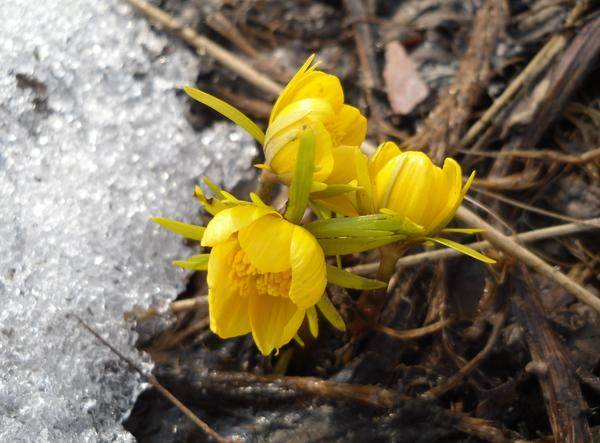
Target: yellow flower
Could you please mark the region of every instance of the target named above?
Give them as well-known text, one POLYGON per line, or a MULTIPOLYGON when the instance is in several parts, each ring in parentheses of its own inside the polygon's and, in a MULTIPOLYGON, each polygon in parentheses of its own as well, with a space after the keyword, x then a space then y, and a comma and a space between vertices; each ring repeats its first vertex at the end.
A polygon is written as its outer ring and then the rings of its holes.
POLYGON ((344 104, 344 94, 338 77, 316 70, 316 65, 310 66, 314 57, 312 55, 288 84, 274 105, 265 137, 264 146, 266 165, 285 185, 290 183, 295 166, 299 145, 300 134, 306 126, 313 131, 315 138, 315 166, 314 181, 324 183, 334 169, 335 150, 342 146, 358 146, 364 141, 367 127, 366 119, 357 108, 344 104))
POLYGON ((473 180, 475 174, 472 174, 465 185, 462 184, 462 174, 460 165, 451 158, 445 159, 442 169, 434 164, 424 152, 411 151, 401 152, 394 143, 386 143, 380 147, 370 162, 370 172, 372 183, 372 195, 374 207, 378 209, 388 209, 401 216, 407 218, 423 227, 425 231, 424 237, 435 235, 444 228, 454 216, 473 180))
POLYGON ((289 342, 296 334, 308 310, 314 311, 314 307, 322 298, 327 281, 326 265, 323 251, 315 238, 305 229, 289 222, 273 209, 251 205, 241 205, 219 211, 208 224, 203 234, 201 244, 212 248, 208 260, 209 312, 211 330, 224 339, 251 333, 262 355, 267 355, 289 342))

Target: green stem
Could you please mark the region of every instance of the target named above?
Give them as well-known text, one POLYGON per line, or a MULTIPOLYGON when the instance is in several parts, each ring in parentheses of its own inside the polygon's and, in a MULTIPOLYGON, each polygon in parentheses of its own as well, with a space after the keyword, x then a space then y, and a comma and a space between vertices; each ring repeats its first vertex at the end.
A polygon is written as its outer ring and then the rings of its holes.
POLYGON ((268 205, 271 201, 271 196, 272 192, 273 184, 270 171, 265 170, 263 169, 259 178, 256 193, 263 202, 268 205))
MULTIPOLYGON (((370 291, 363 291, 356 303, 362 314, 361 318, 357 317, 351 326, 355 335, 359 335, 365 332, 369 325, 374 323, 377 319, 387 299, 387 288, 370 291)), ((403 256, 407 249, 406 245, 398 243, 392 245, 388 245, 380 248, 380 262, 377 274, 377 279, 381 281, 389 282, 396 271, 396 264, 399 258, 403 256)))

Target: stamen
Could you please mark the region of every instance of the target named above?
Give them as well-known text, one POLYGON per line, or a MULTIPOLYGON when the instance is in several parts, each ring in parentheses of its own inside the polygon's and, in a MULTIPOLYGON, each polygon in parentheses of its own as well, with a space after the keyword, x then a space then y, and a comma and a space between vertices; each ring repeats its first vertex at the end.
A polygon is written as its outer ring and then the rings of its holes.
POLYGON ((251 294, 279 297, 287 297, 291 286, 291 270, 287 270, 279 273, 262 273, 252 265, 246 253, 243 250, 239 249, 228 258, 228 262, 231 266, 229 273, 229 278, 230 282, 237 290, 242 297, 251 294))

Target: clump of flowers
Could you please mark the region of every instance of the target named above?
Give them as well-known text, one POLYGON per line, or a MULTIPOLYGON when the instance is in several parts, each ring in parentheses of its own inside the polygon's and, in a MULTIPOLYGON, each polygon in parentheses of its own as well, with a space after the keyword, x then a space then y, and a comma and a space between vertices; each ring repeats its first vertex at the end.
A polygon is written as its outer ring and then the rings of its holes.
POLYGON ((493 262, 489 258, 458 243, 436 236, 443 231, 477 232, 473 230, 446 230, 472 181, 472 174, 463 186, 460 166, 453 159, 446 159, 442 168, 436 167, 423 152, 402 152, 393 142, 384 143, 369 160, 358 148, 366 136, 366 120, 357 109, 344 103, 343 91, 338 77, 316 70, 312 56, 300 69, 274 104, 266 134, 256 124, 234 107, 200 90, 187 87, 186 92, 193 98, 211 107, 246 129, 264 147, 265 163, 257 166, 264 170, 263 175, 289 187, 287 205, 283 213, 271 207, 256 194, 250 194, 250 201, 241 201, 204 178, 215 197, 207 198, 198 186, 195 193, 198 200, 213 217, 206 227, 188 224, 164 218, 153 219, 164 228, 198 242, 211 250, 173 263, 184 268, 207 271, 210 329, 223 339, 251 333, 260 353, 268 355, 295 339, 303 343, 297 332, 305 320, 314 336, 318 334, 318 310, 336 329, 345 330, 344 321, 325 294, 327 282, 365 291, 385 289, 386 282, 368 279, 347 272, 339 266, 339 256, 381 248, 383 263, 387 245, 408 245, 423 241, 434 241, 454 248, 485 262, 493 262), (309 204, 318 219, 304 224, 305 212, 309 204), (327 264, 327 256, 336 256, 338 265, 327 264))

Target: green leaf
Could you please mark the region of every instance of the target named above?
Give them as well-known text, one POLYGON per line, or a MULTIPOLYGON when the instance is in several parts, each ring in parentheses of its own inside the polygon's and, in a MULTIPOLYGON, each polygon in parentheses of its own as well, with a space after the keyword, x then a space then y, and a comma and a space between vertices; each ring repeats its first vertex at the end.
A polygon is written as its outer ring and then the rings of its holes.
POLYGON ((298 224, 301 220, 307 207, 314 173, 315 143, 314 132, 309 128, 305 128, 301 134, 295 168, 289 191, 288 204, 285 214, 285 218, 291 222, 298 224))
POLYGON ((485 232, 485 229, 477 228, 446 228, 441 231, 443 232, 451 233, 468 234, 473 234, 485 232))
POLYGON ((378 248, 382 246, 406 239, 406 235, 401 234, 382 237, 368 237, 354 238, 350 237, 317 239, 323 250, 326 255, 343 255, 362 252, 365 251, 378 248))
POLYGON ((442 238, 432 238, 426 237, 426 239, 443 245, 451 248, 457 250, 457 251, 476 259, 485 263, 493 264, 497 262, 496 261, 473 249, 469 247, 448 239, 442 238))
POLYGON ((208 269, 209 254, 199 254, 189 257, 186 261, 180 260, 176 260, 172 262, 174 265, 188 269, 194 270, 205 271, 208 269))
POLYGON ((285 375, 288 369, 292 357, 294 352, 294 348, 285 348, 281 353, 273 369, 273 373, 279 375, 285 375))
POLYGON ((250 191, 249 196, 251 200, 256 206, 265 207, 269 208, 269 206, 265 204, 262 200, 256 193, 250 191))
POLYGON ((337 329, 341 331, 345 331, 346 327, 344 321, 333 304, 332 304, 327 295, 323 295, 316 305, 319 310, 330 324, 337 329))
POLYGON ((152 217, 153 221, 158 224, 165 229, 172 232, 193 240, 201 241, 206 227, 189 224, 166 218, 156 217, 152 217))
POLYGON ((322 191, 313 192, 310 197, 314 199, 322 198, 326 198, 344 194, 350 192, 356 191, 362 189, 362 188, 355 185, 349 184, 335 184, 331 185, 327 185, 326 189, 322 191))
POLYGON ((214 216, 215 215, 222 210, 227 208, 227 205, 223 201, 216 198, 212 198, 208 199, 204 194, 202 190, 199 186, 195 186, 194 196, 197 198, 200 203, 205 209, 208 212, 214 216))
POLYGON ((387 287, 387 283, 372 279, 368 279, 349 272, 334 266, 327 264, 327 277, 328 281, 339 286, 353 289, 370 290, 379 289, 387 287))
POLYGON ((306 227, 316 238, 326 238, 346 236, 353 237, 363 237, 368 236, 375 237, 385 235, 401 234, 406 235, 414 235, 421 234, 424 230, 419 226, 407 219, 402 219, 386 214, 380 213, 355 217, 345 217, 333 218, 325 220, 318 220, 308 224, 306 227), (371 234, 367 233, 371 230, 371 234))
POLYGON ((229 119, 244 129, 258 141, 262 145, 264 144, 265 136, 264 132, 248 117, 236 108, 229 104, 207 93, 195 88, 186 85, 183 90, 193 99, 213 109, 225 117, 229 119))
POLYGON ((313 306, 312 306, 307 309, 306 313, 310 332, 313 337, 318 337, 319 329, 317 312, 315 307, 313 306))
POLYGON ((332 211, 326 208, 313 201, 309 200, 309 204, 316 216, 320 219, 328 219, 332 218, 332 211))
POLYGON ((296 334, 293 338, 298 344, 299 346, 304 347, 305 347, 305 343, 304 342, 298 334, 296 334))
POLYGON ((225 200, 225 197, 222 190, 215 184, 206 176, 202 176, 202 179, 204 182, 208 187, 210 189, 214 196, 221 200, 225 200))

